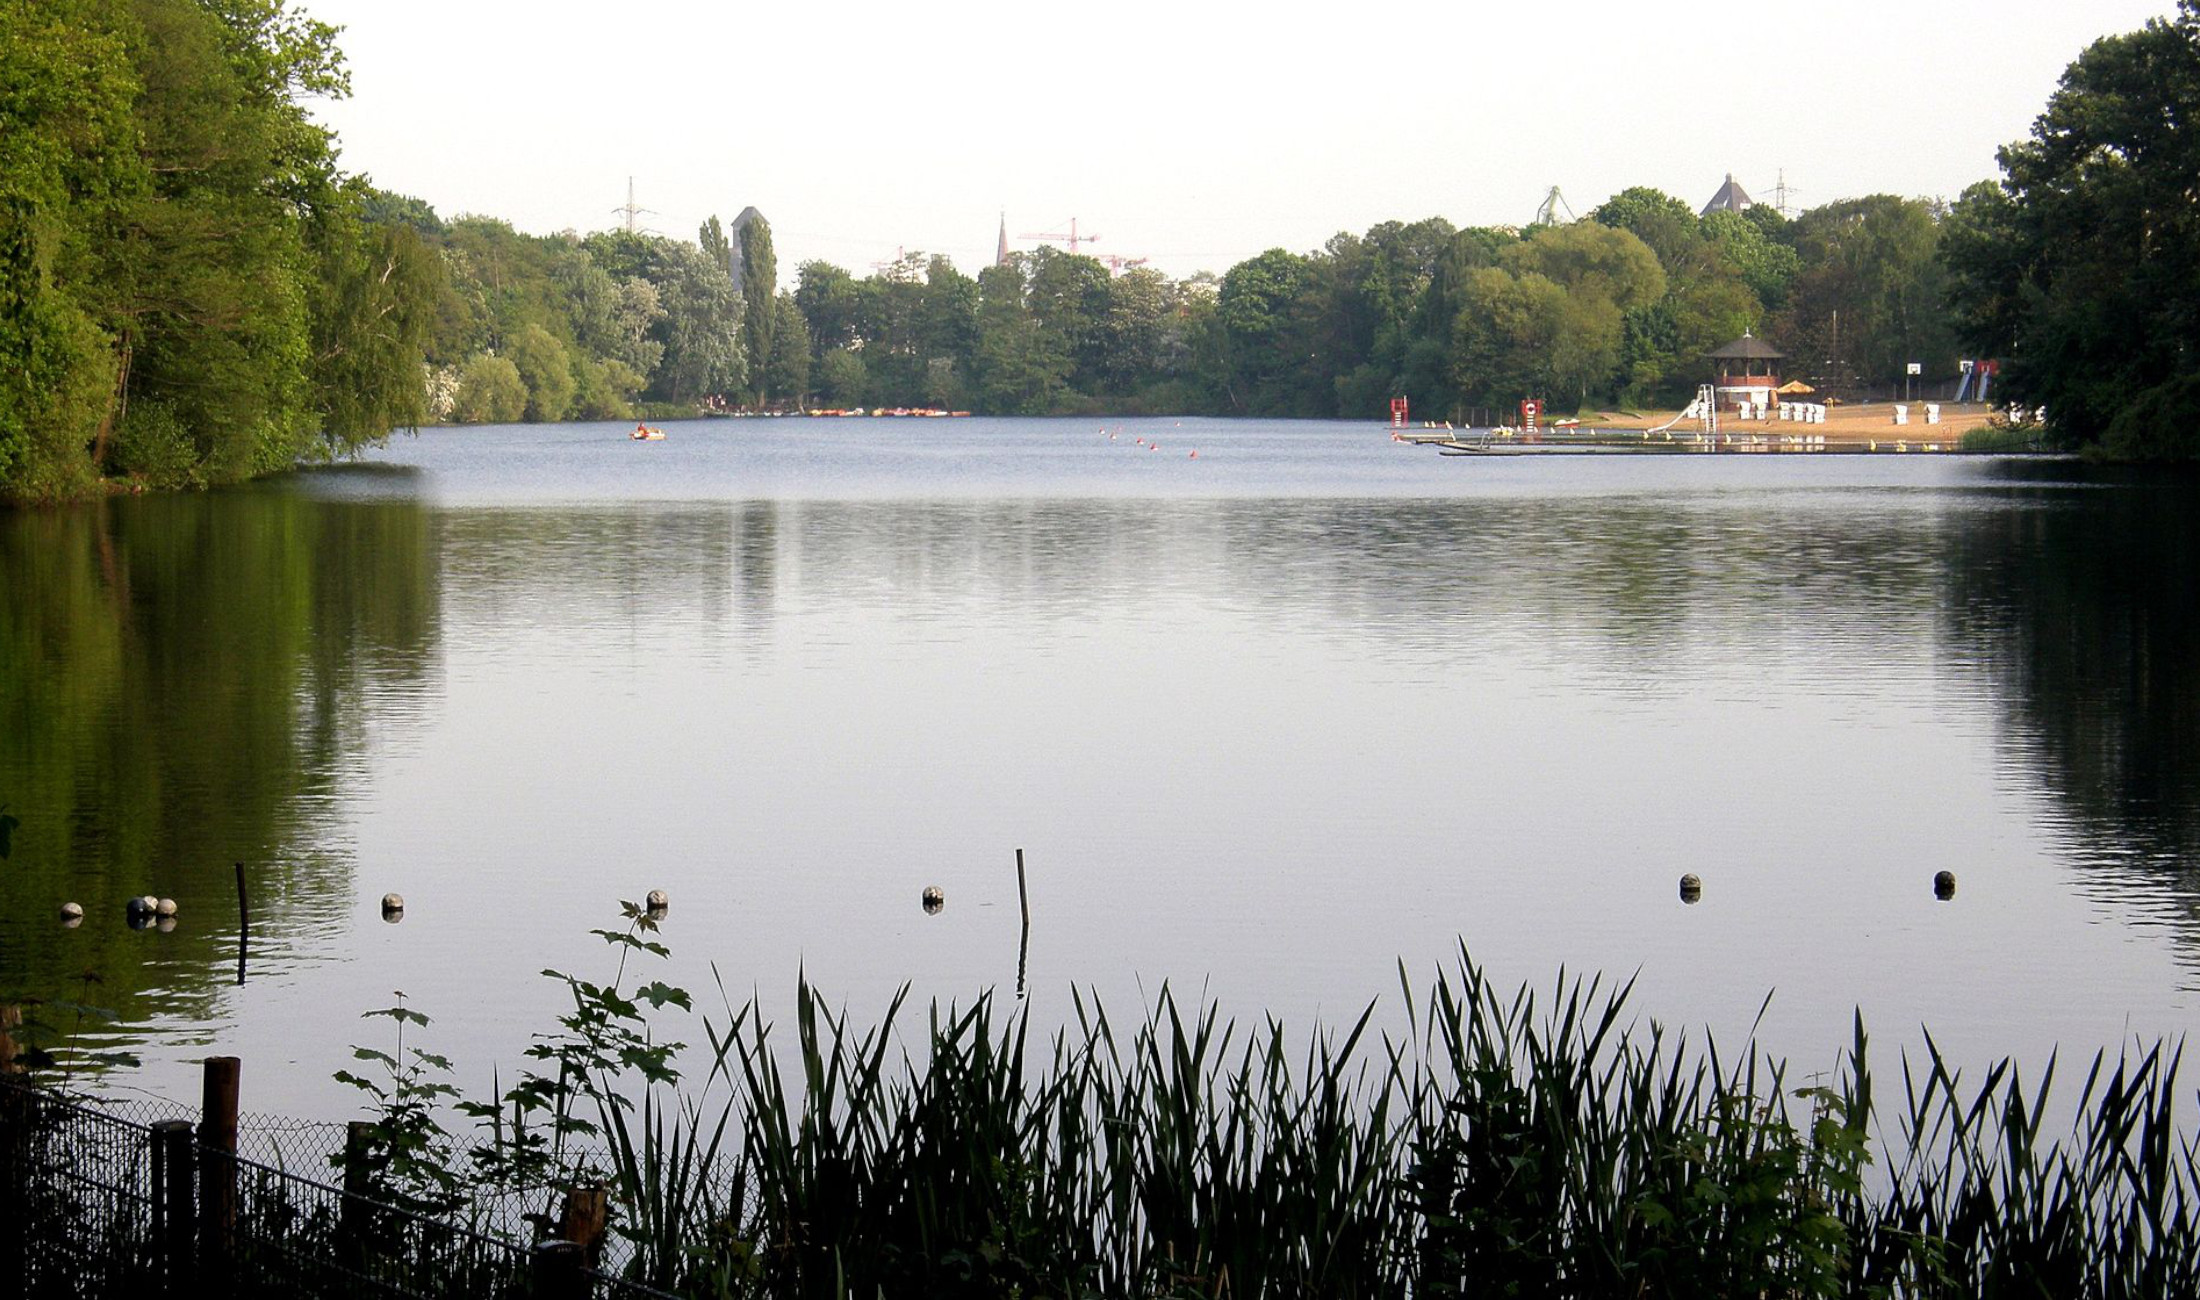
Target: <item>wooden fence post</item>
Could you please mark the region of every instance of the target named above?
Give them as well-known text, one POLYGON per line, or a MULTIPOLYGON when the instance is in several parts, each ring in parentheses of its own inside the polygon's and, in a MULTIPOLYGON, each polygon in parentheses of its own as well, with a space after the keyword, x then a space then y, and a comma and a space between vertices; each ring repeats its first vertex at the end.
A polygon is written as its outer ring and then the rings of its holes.
POLYGON ((235 1159, 238 1135, 240 1064, 238 1057, 206 1057, 204 1064, 201 1123, 197 1134, 200 1149, 199 1188, 200 1266, 215 1280, 226 1278, 234 1247, 238 1179, 235 1159))
POLYGON ((608 1189, 601 1183, 568 1190, 561 1215, 559 1238, 582 1246, 585 1266, 592 1269, 598 1265, 608 1224, 608 1189))
POLYGON ((167 1292, 179 1295, 194 1294, 196 1287, 193 1253, 197 1233, 192 1126, 188 1120, 174 1119, 153 1123, 150 1143, 152 1168, 152 1207, 155 1218, 155 1247, 159 1255, 158 1270, 167 1292))

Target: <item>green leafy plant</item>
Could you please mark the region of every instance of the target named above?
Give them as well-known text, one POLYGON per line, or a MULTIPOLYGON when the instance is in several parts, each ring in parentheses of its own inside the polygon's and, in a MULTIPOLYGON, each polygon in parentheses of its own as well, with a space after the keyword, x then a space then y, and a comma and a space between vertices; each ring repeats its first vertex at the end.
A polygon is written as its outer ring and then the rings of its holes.
POLYGON ((360 1149, 333 1157, 331 1162, 350 1170, 352 1161, 364 1161, 363 1175, 376 1196, 410 1210, 444 1213, 464 1203, 467 1184, 455 1168, 451 1140, 438 1115, 446 1100, 458 1097, 457 1089, 441 1079, 453 1071, 449 1059, 405 1043, 407 1025, 426 1028, 431 1017, 405 1006, 405 995, 400 989, 395 1006, 363 1012, 362 1018, 392 1019, 396 1038, 394 1052, 354 1045, 354 1058, 380 1067, 380 1078, 339 1069, 333 1078, 367 1094, 376 1113, 360 1149))

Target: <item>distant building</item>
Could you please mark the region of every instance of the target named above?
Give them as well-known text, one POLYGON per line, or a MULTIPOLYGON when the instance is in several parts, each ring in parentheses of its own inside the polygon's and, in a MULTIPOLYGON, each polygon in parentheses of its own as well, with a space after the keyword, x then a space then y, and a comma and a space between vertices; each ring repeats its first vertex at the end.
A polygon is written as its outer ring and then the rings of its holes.
POLYGON ((1738 184, 1732 174, 1728 173, 1723 184, 1699 214, 1705 217, 1715 212, 1742 212, 1756 204, 1738 184))
POLYGON ((730 246, 728 270, 736 291, 741 291, 744 273, 744 262, 742 248, 742 233, 751 225, 764 219, 762 214, 753 206, 746 206, 734 220, 728 233, 730 246))

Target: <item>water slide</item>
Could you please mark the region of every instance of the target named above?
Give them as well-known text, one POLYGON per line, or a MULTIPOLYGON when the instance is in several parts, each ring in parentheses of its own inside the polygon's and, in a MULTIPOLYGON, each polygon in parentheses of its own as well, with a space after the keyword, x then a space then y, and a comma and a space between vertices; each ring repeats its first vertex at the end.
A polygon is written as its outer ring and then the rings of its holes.
POLYGON ((1703 399, 1700 397, 1690 403, 1671 420, 1665 424, 1645 431, 1646 435, 1661 433, 1686 420, 1701 418, 1703 411, 1703 399))

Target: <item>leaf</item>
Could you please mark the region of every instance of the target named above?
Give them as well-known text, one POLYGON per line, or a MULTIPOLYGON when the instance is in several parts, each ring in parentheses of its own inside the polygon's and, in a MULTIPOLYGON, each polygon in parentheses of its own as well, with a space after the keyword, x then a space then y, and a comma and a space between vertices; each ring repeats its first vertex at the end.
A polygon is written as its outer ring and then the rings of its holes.
POLYGON ((388 1054, 373 1048, 355 1046, 353 1050, 355 1059, 377 1062, 392 1070, 396 1069, 398 1064, 396 1060, 388 1054))
POLYGON ((636 989, 633 996, 638 1000, 649 1002, 653 1007, 661 1010, 665 1004, 670 1003, 678 1006, 685 1010, 693 1010, 689 994, 685 990, 657 981, 636 989))
POLYGON ((362 1018, 385 1017, 407 1023, 425 1026, 431 1023, 430 1018, 425 1014, 400 1006, 367 1011, 362 1014, 362 1018))

